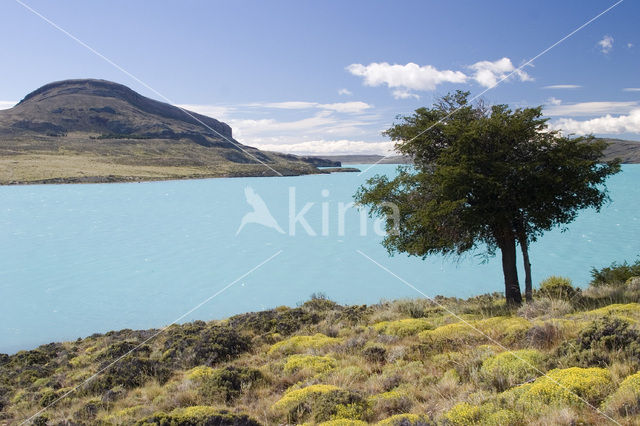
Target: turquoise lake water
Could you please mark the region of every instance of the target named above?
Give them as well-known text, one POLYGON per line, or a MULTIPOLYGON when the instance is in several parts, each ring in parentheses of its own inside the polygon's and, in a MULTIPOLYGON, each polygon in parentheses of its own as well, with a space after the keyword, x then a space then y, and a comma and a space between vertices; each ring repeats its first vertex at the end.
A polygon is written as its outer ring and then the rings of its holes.
MULTIPOLYGON (((69 340, 115 329, 160 327, 168 324, 231 283, 235 283, 182 320, 211 319, 305 301, 313 292, 321 292, 341 303, 375 303, 383 299, 420 296, 411 288, 358 253, 364 253, 428 295, 469 296, 503 289, 499 258, 483 264, 472 256, 460 260, 431 257, 425 261, 400 255, 388 257, 370 219, 362 227, 360 214, 352 208, 344 214, 344 233, 339 233, 339 203, 349 203, 356 188, 374 173, 394 173, 395 165, 379 165, 367 174, 347 173, 303 177, 218 179, 119 184, 10 186, 0 187, 0 352, 10 353, 53 341, 69 340), (245 199, 245 188, 250 186, 266 205, 284 233, 251 222, 236 235, 243 215, 253 210, 245 199), (313 203, 304 217, 317 236, 309 235, 299 222, 291 236, 288 220, 291 188, 295 189, 295 215, 309 202, 313 203), (277 253, 273 259, 239 280, 237 279, 277 253)), ((635 260, 640 252, 640 165, 628 165, 608 183, 613 202, 599 213, 584 211, 566 232, 551 231, 531 247, 534 284, 551 274, 569 276, 578 286, 588 283, 590 268, 608 265, 613 261, 635 260)))

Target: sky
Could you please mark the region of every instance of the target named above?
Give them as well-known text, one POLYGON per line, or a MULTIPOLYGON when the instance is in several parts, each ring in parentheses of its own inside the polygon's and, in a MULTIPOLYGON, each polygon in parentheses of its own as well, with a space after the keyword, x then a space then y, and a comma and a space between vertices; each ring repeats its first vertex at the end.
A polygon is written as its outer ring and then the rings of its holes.
POLYGON ((402 116, 433 103, 434 99, 456 89, 467 90, 491 104, 508 104, 515 108, 542 105, 552 127, 571 133, 640 140, 640 1, 626 0, 546 52, 544 51, 608 8, 618 0, 517 1, 343 1, 156 1, 104 0, 88 1, 3 0, 0 4, 0 35, 4 65, 0 69, 0 109, 11 107, 30 92, 47 83, 72 78, 100 78, 124 84, 144 95, 187 108, 229 123, 239 142, 264 149, 301 154, 389 153, 393 145, 382 133, 402 116))

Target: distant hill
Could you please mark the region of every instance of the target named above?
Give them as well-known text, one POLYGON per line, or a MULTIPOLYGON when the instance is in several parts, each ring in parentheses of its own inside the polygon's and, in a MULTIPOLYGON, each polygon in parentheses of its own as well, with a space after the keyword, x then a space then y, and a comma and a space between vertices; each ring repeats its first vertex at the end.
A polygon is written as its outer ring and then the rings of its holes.
MULTIPOLYGON (((616 158, 620 158, 624 164, 640 164, 640 141, 636 141, 617 139, 601 138, 610 145, 605 149, 605 159, 610 160, 616 158)), ((396 155, 385 157, 381 155, 366 155, 354 154, 352 155, 334 155, 322 156, 323 159, 338 161, 344 164, 408 164, 412 161, 407 157, 396 155)))
POLYGON ((265 163, 283 175, 322 173, 315 165, 335 166, 340 164, 263 151, 241 144, 233 139, 231 127, 221 121, 142 96, 124 85, 102 80, 82 79, 50 83, 29 94, 13 108, 0 111, 0 184, 17 183, 136 181, 145 180, 229 176, 269 176, 277 174, 260 162, 265 163))

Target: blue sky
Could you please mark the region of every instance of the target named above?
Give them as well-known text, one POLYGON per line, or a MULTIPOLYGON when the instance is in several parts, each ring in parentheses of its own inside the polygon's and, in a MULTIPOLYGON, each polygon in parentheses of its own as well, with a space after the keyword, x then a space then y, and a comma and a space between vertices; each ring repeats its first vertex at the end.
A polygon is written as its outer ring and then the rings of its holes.
MULTIPOLYGON (((174 102, 230 123, 239 141, 257 147, 297 153, 385 153, 391 144, 379 133, 393 123, 395 116, 432 103, 434 97, 459 88, 477 94, 616 2, 595 0, 522 2, 504 1, 323 1, 165 1, 143 2, 121 1, 61 1, 21 0, 174 102)), ((553 124, 571 132, 640 139, 640 31, 637 26, 640 2, 627 0, 482 96, 488 102, 524 106, 543 105, 553 124)), ((14 0, 4 0, 0 5, 3 64, 0 82, 0 107, 8 108, 27 93, 48 82, 70 78, 101 78, 125 84, 147 96, 160 99, 154 92, 83 47, 14 0)))

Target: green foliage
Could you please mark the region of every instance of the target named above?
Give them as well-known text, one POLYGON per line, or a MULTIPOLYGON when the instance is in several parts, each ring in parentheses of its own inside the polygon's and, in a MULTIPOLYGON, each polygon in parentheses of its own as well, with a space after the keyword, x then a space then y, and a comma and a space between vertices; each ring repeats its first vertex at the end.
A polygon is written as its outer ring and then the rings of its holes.
POLYGON ((310 336, 294 336, 274 344, 270 348, 268 352, 270 354, 292 354, 302 352, 311 349, 320 349, 328 346, 340 344, 343 339, 329 337, 320 333, 310 336))
POLYGON ((212 365, 224 361, 228 361, 249 350, 250 346, 250 339, 229 326, 212 325, 208 326, 202 321, 181 325, 173 325, 166 331, 167 335, 164 345, 163 361, 188 368, 198 365, 212 365))
POLYGON ((525 406, 531 408, 543 405, 579 405, 585 402, 596 406, 611 392, 613 385, 610 372, 602 368, 586 368, 572 367, 565 369, 555 369, 550 371, 544 376, 540 377, 533 383, 520 386, 521 393, 518 401, 525 406))
POLYGON ((369 398, 369 401, 374 411, 379 414, 386 416, 405 413, 411 409, 412 401, 408 393, 399 389, 395 389, 390 391, 374 395, 369 398))
POLYGON ((350 413, 352 420, 360 420, 365 417, 368 409, 366 401, 358 395, 335 386, 318 384, 320 385, 313 385, 300 389, 290 390, 278 401, 272 406, 276 412, 286 414, 287 418, 289 422, 300 422, 308 416, 312 417, 314 421, 319 422, 335 419, 344 418, 345 413, 350 413))
POLYGON ((524 349, 522 350, 503 352, 486 359, 483 363, 480 371, 484 379, 495 387, 498 391, 502 391, 515 385, 524 383, 542 374, 543 364, 545 360, 545 355, 539 351, 531 349, 524 349))
POLYGON ((630 265, 626 260, 621 264, 614 262, 608 266, 600 269, 592 268, 591 272, 592 280, 590 284, 592 286, 598 287, 606 284, 621 285, 625 283, 630 278, 636 276, 640 276, 640 258, 630 265))
POLYGON ((250 368, 240 367, 228 366, 214 371, 210 374, 202 378, 200 388, 202 394, 208 399, 214 401, 222 401, 228 404, 238 397, 242 392, 264 380, 262 373, 258 370, 250 368))
POLYGON ((540 283, 539 293, 545 297, 553 299, 571 300, 575 298, 579 291, 574 288, 570 279, 568 278, 556 276, 551 276, 540 283))
POLYGON ((205 406, 194 406, 190 407, 177 409, 168 414, 166 413, 157 413, 136 423, 137 426, 236 426, 260 426, 260 423, 244 414, 234 414, 226 410, 218 410, 213 407, 205 406))
POLYGON ((528 330, 531 328, 532 324, 524 318, 516 317, 496 317, 480 320, 467 320, 444 325, 431 330, 423 331, 418 335, 421 340, 431 346, 438 348, 449 348, 481 341, 487 342, 489 338, 499 340, 509 344, 517 342, 524 338, 528 330))
POLYGON ((499 408, 492 403, 488 403, 478 406, 477 406, 465 402, 455 405, 444 415, 450 424, 458 426, 477 425, 495 426, 510 425, 515 425, 522 424, 523 420, 520 414, 516 412, 499 408))
POLYGON ((615 317, 605 316, 604 318, 598 319, 581 331, 577 338, 562 345, 558 349, 557 353, 564 365, 583 366, 606 366, 612 363, 612 358, 623 356, 636 362, 640 362, 640 333, 636 330, 631 328, 628 321, 615 317))
POLYGON ((149 380, 154 379, 161 383, 165 383, 169 378, 171 374, 171 370, 164 364, 158 360, 127 355, 83 387, 80 393, 102 393, 117 386, 121 386, 125 388, 130 389, 144 385, 149 380))
POLYGON ((306 355, 296 354, 290 356, 287 358, 283 369, 285 373, 294 373, 301 370, 309 371, 315 374, 325 373, 335 368, 337 364, 335 359, 329 356, 324 356, 306 355))
POLYGON ((373 344, 365 347, 362 351, 362 355, 368 362, 375 363, 381 363, 385 362, 386 358, 387 352, 384 346, 377 344, 373 344))
POLYGON ((460 254, 476 249, 482 244, 487 248, 486 256, 493 255, 498 248, 503 252, 506 297, 509 303, 519 303, 521 299, 516 273, 515 242, 528 243, 553 227, 572 222, 580 209, 592 207, 599 209, 608 199, 602 185, 607 177, 621 170, 617 162, 602 163, 601 158, 606 145, 591 138, 569 138, 548 129, 541 107, 511 110, 506 104, 487 107, 483 104, 470 105, 468 92, 458 91, 440 98, 431 108, 418 108, 413 115, 401 117, 400 121, 384 133, 396 142, 396 151, 413 159, 414 168, 401 168, 394 179, 378 175, 369 180, 355 195, 357 203, 370 207, 371 214, 385 218, 387 234, 382 244, 392 253, 401 252, 422 257, 434 254, 460 254))
POLYGON ((386 321, 374 324, 372 328, 381 333, 401 337, 405 337, 413 335, 425 330, 434 328, 431 322, 422 318, 412 318, 408 319, 404 319, 392 321, 386 321))
POLYGON ((237 330, 245 330, 258 335, 266 335, 276 333, 286 336, 290 335, 310 325, 317 324, 322 319, 318 312, 321 306, 328 309, 329 304, 336 305, 332 302, 323 300, 312 300, 307 307, 275 309, 259 312, 248 313, 234 316, 228 319, 229 326, 237 330))

